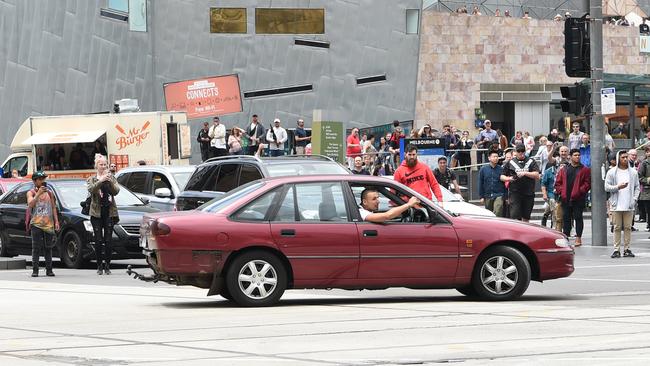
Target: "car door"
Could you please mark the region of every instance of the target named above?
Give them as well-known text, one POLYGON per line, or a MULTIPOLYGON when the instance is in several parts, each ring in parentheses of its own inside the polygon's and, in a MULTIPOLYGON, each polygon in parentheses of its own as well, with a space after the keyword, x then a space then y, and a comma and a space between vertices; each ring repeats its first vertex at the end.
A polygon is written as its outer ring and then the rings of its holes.
MULTIPOLYGON (((381 224, 362 221, 357 209, 355 213, 357 230, 360 243, 359 279, 429 279, 435 281, 451 280, 455 277, 459 256, 458 238, 454 228, 442 215, 436 214, 436 210, 423 204, 423 208, 430 217, 427 221, 423 211, 418 213, 421 222, 402 222, 400 218, 381 224)), ((404 197, 410 197, 410 194, 393 185, 385 184, 371 187, 377 190, 380 196, 380 202, 379 211, 386 211, 405 202, 404 197)), ((368 185, 358 184, 352 184, 352 191, 356 204, 361 205, 361 193, 368 185)))
POLYGON ((146 197, 150 197, 150 205, 163 211, 172 211, 174 207, 175 201, 175 197, 173 192, 173 188, 167 177, 163 174, 158 172, 151 172, 151 193, 146 197), (171 192, 171 196, 167 197, 159 197, 155 195, 156 189, 160 188, 167 188, 171 192))
POLYGON ((19 186, 18 188, 6 195, 0 207, 0 214, 3 227, 5 231, 6 237, 14 246, 24 249, 31 246, 31 238, 25 229, 25 215, 27 208, 27 192, 33 188, 33 184, 29 183, 19 186))
POLYGON ((275 243, 290 261, 294 272, 294 280, 322 280, 335 281, 339 279, 356 279, 359 260, 359 243, 356 226, 351 220, 347 209, 341 182, 320 182, 318 183, 301 183, 285 187, 284 195, 276 206, 277 210, 271 221, 271 231, 275 243))

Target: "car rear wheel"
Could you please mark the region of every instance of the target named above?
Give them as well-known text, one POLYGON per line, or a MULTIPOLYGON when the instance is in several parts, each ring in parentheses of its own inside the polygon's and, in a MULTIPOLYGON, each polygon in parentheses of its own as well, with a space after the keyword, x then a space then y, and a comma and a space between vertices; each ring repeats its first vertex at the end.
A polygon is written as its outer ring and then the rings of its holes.
POLYGON ((68 268, 73 268, 78 269, 82 267, 84 263, 83 256, 83 245, 81 240, 78 234, 74 231, 70 230, 65 233, 61 242, 60 251, 60 258, 68 268))
POLYGON ((286 288, 287 284, 287 277, 286 270, 284 266, 277 256, 264 251, 252 251, 243 254, 234 259, 227 271, 226 280, 226 284, 228 292, 232 297, 233 301, 242 306, 254 306, 259 307, 272 305, 278 302, 286 288))
POLYGON ((497 246, 488 249, 485 253, 480 256, 475 269, 472 282, 474 290, 479 297, 489 300, 510 300, 518 298, 525 292, 529 285, 531 276, 531 270, 529 262, 523 254, 518 250, 514 248, 505 246, 497 246))

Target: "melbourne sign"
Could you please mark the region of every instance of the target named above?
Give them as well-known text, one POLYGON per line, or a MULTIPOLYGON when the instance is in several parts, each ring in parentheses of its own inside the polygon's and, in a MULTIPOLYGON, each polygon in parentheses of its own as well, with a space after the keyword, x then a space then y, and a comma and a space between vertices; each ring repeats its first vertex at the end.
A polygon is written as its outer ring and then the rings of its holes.
POLYGON ((188 119, 194 119, 240 112, 242 111, 242 105, 238 75, 227 75, 200 79, 182 81, 164 84, 164 89, 166 108, 169 111, 185 111, 188 119))

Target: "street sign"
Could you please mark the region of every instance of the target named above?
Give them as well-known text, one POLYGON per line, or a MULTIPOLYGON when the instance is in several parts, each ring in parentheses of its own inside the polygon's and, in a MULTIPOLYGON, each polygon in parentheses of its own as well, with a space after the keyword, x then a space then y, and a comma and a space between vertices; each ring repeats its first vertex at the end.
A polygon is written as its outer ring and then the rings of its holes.
POLYGON ((603 115, 610 114, 616 114, 616 105, 615 88, 601 88, 601 110, 603 115))
POLYGON ((641 35, 639 40, 640 46, 640 52, 643 53, 650 53, 650 36, 646 35, 641 35))

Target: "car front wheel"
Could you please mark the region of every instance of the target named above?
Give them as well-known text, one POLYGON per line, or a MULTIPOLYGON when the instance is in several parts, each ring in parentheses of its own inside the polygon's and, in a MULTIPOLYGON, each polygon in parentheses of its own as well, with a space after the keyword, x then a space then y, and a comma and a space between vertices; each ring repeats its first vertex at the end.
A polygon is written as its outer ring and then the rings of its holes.
POLYGON ((243 254, 234 259, 227 271, 226 280, 227 292, 231 296, 233 301, 242 306, 255 307, 269 306, 277 303, 285 290, 287 285, 287 274, 284 266, 278 257, 270 253, 263 251, 253 251, 243 254))
POLYGON ((515 248, 503 246, 497 246, 488 249, 485 253, 481 255, 477 263, 477 266, 473 274, 472 285, 477 295, 482 298, 489 300, 510 300, 518 298, 525 292, 529 285, 531 276, 531 270, 529 262, 523 254, 515 248))
POLYGON ((84 263, 83 256, 83 245, 79 235, 73 230, 66 232, 62 239, 60 249, 60 258, 68 268, 73 268, 78 269, 82 267, 84 263))

